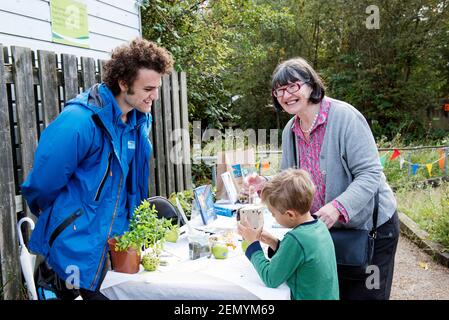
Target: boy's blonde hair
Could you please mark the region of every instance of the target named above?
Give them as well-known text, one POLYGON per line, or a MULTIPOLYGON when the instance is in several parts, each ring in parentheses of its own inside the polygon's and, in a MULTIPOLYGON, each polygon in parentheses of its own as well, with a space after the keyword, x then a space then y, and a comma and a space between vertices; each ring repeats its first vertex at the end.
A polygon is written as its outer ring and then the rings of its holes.
POLYGON ((262 201, 270 208, 273 208, 283 214, 288 210, 293 210, 301 214, 309 213, 314 197, 315 187, 308 173, 301 169, 288 169, 283 171, 265 183, 261 196, 262 201))

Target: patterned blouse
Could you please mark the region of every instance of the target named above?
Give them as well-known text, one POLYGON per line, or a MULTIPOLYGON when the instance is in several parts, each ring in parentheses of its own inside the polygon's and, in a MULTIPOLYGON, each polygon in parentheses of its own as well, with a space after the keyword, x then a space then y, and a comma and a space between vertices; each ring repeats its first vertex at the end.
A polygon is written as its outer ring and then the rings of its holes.
MULTIPOLYGON (((304 134, 300 127, 300 119, 297 115, 292 126, 292 130, 295 134, 300 161, 300 168, 303 169, 309 173, 316 188, 314 198, 311 209, 311 213, 314 213, 325 205, 325 183, 320 168, 319 160, 321 148, 326 130, 327 120, 331 104, 328 99, 324 98, 321 102, 320 109, 317 119, 309 135, 309 142, 305 139, 304 134)), ((346 223, 350 220, 346 210, 341 203, 334 199, 331 203, 340 213, 339 221, 346 223)))

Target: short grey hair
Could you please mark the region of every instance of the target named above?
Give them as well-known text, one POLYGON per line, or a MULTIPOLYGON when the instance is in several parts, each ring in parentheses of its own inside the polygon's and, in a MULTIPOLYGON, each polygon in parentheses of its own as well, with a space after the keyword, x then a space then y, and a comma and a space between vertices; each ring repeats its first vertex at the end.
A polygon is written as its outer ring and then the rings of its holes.
MULTIPOLYGON (((309 98, 310 103, 320 103, 325 94, 325 87, 322 79, 318 74, 304 58, 298 57, 281 62, 274 70, 272 77, 272 90, 292 82, 301 81, 307 83, 312 88, 312 92, 309 98)), ((274 106, 278 111, 283 110, 276 97, 273 96, 273 102, 274 106)))

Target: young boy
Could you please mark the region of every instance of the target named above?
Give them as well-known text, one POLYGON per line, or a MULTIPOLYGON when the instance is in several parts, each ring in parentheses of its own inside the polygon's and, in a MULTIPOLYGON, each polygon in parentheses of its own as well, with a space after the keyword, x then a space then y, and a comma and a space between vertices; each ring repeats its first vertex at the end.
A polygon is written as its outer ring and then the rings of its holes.
POLYGON ((334 246, 329 231, 323 222, 310 214, 310 209, 313 199, 315 188, 308 173, 303 170, 287 169, 266 183, 262 191, 261 198, 279 224, 287 228, 292 228, 281 241, 264 230, 254 230, 244 221, 238 222, 238 231, 249 244, 245 254, 253 265, 266 286, 274 288, 286 281, 291 291, 291 298, 297 300, 327 299, 325 300, 339 299, 339 294, 337 270, 334 246), (259 240, 269 245, 268 256, 271 257, 271 261, 266 258, 262 250, 259 240))

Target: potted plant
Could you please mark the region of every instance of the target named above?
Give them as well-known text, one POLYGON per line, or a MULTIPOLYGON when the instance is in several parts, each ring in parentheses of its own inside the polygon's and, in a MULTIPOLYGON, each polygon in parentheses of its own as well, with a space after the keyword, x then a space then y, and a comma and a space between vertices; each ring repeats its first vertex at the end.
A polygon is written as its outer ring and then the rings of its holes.
POLYGON ((141 261, 141 250, 148 252, 144 257, 144 268, 152 271, 156 269, 159 264, 159 256, 162 249, 165 236, 171 225, 171 221, 164 218, 159 219, 154 205, 152 205, 145 199, 135 210, 129 226, 129 230, 125 232, 122 236, 116 236, 108 241, 110 248, 113 267, 116 272, 135 273, 139 271, 139 265, 141 261), (147 261, 151 260, 151 264, 147 261))
POLYGON ((134 231, 127 231, 121 236, 117 236, 108 240, 109 247, 114 271, 118 272, 127 273, 137 273, 139 270, 140 259, 141 253, 141 240, 134 231))

